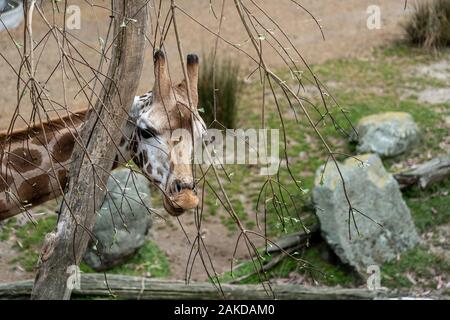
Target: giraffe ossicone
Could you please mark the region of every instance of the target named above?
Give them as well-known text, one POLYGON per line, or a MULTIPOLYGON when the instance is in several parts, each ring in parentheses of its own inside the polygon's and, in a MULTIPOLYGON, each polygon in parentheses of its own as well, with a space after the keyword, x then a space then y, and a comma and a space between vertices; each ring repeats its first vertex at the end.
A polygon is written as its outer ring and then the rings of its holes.
MULTIPOLYGON (((198 81, 198 57, 192 54, 187 56, 187 81, 183 80, 180 84, 172 86, 167 68, 165 54, 161 51, 156 51, 154 58, 155 83, 152 90, 141 96, 135 97, 128 119, 122 128, 123 137, 119 145, 114 166, 133 160, 145 176, 161 190, 165 210, 172 215, 179 215, 187 210, 195 208, 200 203, 196 194, 191 161, 194 141, 202 137, 206 131, 206 127, 197 109, 198 99, 197 85, 198 81), (179 137, 175 133, 179 130, 192 134, 179 137)), ((74 146, 78 137, 78 133, 88 112, 85 110, 47 123, 8 134, 0 132, 0 220, 13 216, 33 206, 57 197, 63 192, 67 179, 67 171, 74 146)))

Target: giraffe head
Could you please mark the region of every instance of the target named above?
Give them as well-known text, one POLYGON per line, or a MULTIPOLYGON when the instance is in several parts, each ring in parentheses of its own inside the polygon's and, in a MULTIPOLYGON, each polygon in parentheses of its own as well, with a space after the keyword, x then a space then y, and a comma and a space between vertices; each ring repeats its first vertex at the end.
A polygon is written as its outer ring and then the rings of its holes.
POLYGON ((131 150, 134 161, 141 169, 145 176, 162 190, 164 207, 169 214, 177 216, 188 210, 196 207, 199 201, 195 189, 192 164, 193 142, 204 134, 206 127, 197 110, 198 98, 197 86, 198 80, 198 56, 191 54, 187 56, 187 67, 188 83, 184 80, 176 86, 172 86, 168 73, 166 59, 162 51, 157 51, 154 55, 154 66, 155 80, 150 103, 141 110, 136 123, 137 125, 131 150))

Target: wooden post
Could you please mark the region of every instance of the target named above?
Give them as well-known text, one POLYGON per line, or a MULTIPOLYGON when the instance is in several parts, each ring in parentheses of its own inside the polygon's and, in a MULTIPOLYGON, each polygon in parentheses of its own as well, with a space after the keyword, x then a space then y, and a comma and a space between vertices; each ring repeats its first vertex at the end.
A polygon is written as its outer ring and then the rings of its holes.
POLYGON ((116 150, 115 145, 118 145, 121 138, 121 128, 133 101, 138 85, 143 65, 148 14, 145 2, 138 0, 113 0, 114 38, 112 48, 112 56, 109 67, 108 75, 102 85, 102 90, 93 110, 88 115, 80 135, 82 143, 75 146, 69 171, 69 182, 56 230, 46 235, 39 262, 38 270, 31 295, 32 299, 70 299, 70 292, 66 284, 69 276, 68 267, 74 265, 79 265, 86 249, 95 220, 96 211, 101 204, 106 192, 102 186, 106 185, 116 150))

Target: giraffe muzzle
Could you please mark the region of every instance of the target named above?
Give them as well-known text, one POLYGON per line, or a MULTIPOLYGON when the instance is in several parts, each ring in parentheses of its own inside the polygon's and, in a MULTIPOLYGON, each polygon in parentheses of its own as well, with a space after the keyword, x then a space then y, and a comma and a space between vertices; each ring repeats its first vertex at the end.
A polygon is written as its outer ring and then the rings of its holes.
POLYGON ((185 188, 180 191, 175 193, 167 194, 163 196, 163 204, 165 209, 170 215, 174 216, 178 216, 182 214, 186 211, 197 207, 199 203, 198 197, 194 190, 189 188, 185 188))

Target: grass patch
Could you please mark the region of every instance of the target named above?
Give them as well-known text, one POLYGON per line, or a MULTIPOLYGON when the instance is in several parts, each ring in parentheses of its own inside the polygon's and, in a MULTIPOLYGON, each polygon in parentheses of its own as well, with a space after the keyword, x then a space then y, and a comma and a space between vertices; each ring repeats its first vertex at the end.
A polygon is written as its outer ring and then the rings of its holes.
POLYGON ((57 216, 54 215, 38 220, 36 225, 29 223, 19 227, 12 227, 15 231, 15 235, 17 239, 17 246, 20 252, 17 258, 15 258, 12 262, 20 264, 26 271, 31 272, 35 269, 43 242, 45 235, 53 230, 56 224, 57 216))
POLYGON ((314 247, 305 251, 305 253, 301 258, 311 264, 312 267, 306 267, 298 271, 302 274, 312 276, 312 278, 320 284, 325 285, 333 286, 340 285, 347 287, 354 286, 358 281, 353 272, 346 267, 340 264, 334 263, 324 260, 321 256, 320 252, 320 248, 314 247))
POLYGON ((382 285, 387 287, 396 288, 411 288, 416 285, 407 278, 408 274, 414 278, 418 282, 420 282, 420 286, 432 289, 436 289, 436 281, 433 277, 440 275, 446 275, 450 274, 450 264, 445 259, 438 257, 430 252, 427 248, 419 246, 401 255, 401 260, 384 264, 381 269, 382 279, 382 285))
MULTIPOLYGON (((28 272, 34 271, 44 239, 45 235, 53 230, 56 224, 57 219, 56 215, 37 220, 37 226, 30 223, 22 226, 15 226, 15 222, 8 222, 7 226, 11 229, 9 232, 14 233, 17 239, 17 246, 20 255, 11 262, 17 263, 28 272)), ((122 265, 108 270, 107 273, 142 276, 161 277, 167 277, 170 273, 170 266, 167 258, 158 246, 153 242, 148 240, 140 249, 136 255, 135 255, 122 265)), ((96 272, 84 263, 80 263, 80 267, 83 272, 96 272)))
POLYGON ((1 224, 0 225, 0 241, 5 241, 9 239, 14 229, 13 228, 16 222, 16 218, 12 218, 6 221, 1 224))
POLYGON ((447 180, 433 186, 431 186, 426 190, 420 190, 419 188, 415 187, 409 190, 405 191, 404 196, 406 202, 411 211, 412 216, 416 226, 420 233, 423 233, 439 225, 445 224, 450 222, 450 211, 448 206, 450 202, 450 181, 447 180))
MULTIPOLYGON (((297 254, 296 257, 300 258, 304 261, 297 261, 291 258, 286 258, 271 270, 267 272, 267 276, 271 278, 285 278, 289 276, 294 272, 304 277, 307 282, 313 281, 320 285, 337 286, 335 285, 353 286, 359 281, 352 272, 346 267, 339 264, 335 264, 325 260, 321 256, 321 250, 325 250, 325 245, 319 245, 307 249, 297 254)), ((254 265, 250 260, 243 263, 232 272, 226 272, 218 279, 223 283, 235 281, 241 284, 256 284, 260 282, 259 276, 255 274, 249 277, 244 277, 255 272, 254 265), (246 278, 240 281, 237 281, 240 278, 246 278)), ((268 255, 262 255, 263 261, 270 261, 273 257, 268 255)))
MULTIPOLYGON (((170 275, 170 264, 165 254, 161 250, 153 241, 147 240, 143 247, 142 246, 135 255, 122 265, 115 267, 106 271, 109 274, 119 274, 137 276, 164 278, 170 275)), ((87 273, 96 272, 84 263, 81 263, 80 267, 82 271, 87 273)))

